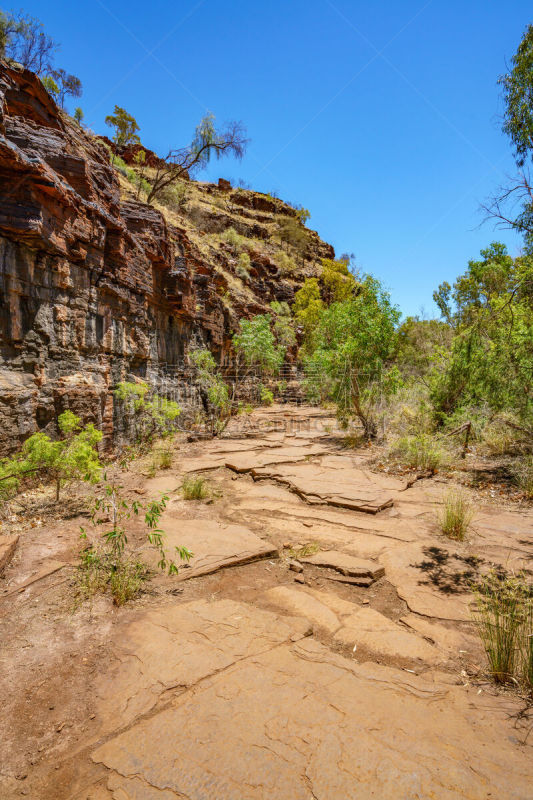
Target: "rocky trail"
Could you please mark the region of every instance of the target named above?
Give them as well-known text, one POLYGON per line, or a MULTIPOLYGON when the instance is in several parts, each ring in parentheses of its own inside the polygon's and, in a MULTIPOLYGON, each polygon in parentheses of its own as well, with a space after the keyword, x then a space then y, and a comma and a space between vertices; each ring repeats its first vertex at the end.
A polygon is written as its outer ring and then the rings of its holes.
MULTIPOLYGON (((480 502, 467 542, 451 542, 438 532, 434 513, 447 486, 440 477, 411 482, 369 469, 368 452, 342 450, 327 411, 302 407, 274 407, 253 412, 245 429, 239 417, 222 439, 179 444, 173 467, 148 479, 131 467, 123 477, 129 491, 147 499, 164 490, 170 499, 161 523, 168 547, 187 545, 195 555, 177 577, 156 574, 139 600, 117 609, 106 596, 75 606, 72 586, 82 520, 73 501, 70 513, 21 532, 19 539, 1 538, 0 621, 1 633, 0 798, 25 796, 42 800, 342 800, 349 798, 524 800, 531 797, 533 740, 523 701, 512 692, 497 691, 484 676, 485 657, 471 621, 469 581, 495 563, 509 570, 531 566, 533 514, 480 502), (204 474, 214 491, 210 502, 183 501, 179 488, 185 473, 204 474)), ((155 554, 144 547, 143 558, 155 567, 155 554)))

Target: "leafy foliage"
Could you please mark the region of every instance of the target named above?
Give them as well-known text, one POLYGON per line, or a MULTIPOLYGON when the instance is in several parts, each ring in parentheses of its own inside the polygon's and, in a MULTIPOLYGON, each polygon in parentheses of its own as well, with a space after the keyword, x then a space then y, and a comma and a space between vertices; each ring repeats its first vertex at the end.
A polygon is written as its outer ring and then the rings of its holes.
POLYGON ((35 433, 26 440, 19 454, 0 463, 0 492, 6 497, 17 490, 21 480, 37 473, 52 479, 56 485, 56 499, 59 499, 61 486, 68 481, 81 479, 94 482, 100 478, 101 467, 96 446, 102 440, 102 432, 98 430, 90 423, 82 427, 79 417, 67 410, 58 417, 58 426, 63 438, 54 441, 44 432, 35 433))
POLYGON ((148 442, 152 442, 155 436, 168 436, 174 431, 176 422, 182 411, 177 403, 153 393, 147 383, 120 382, 115 390, 115 397, 118 401, 131 407, 135 415, 135 424, 138 442, 142 444, 148 442))
POLYGON ((197 127, 191 144, 183 148, 171 149, 165 158, 159 162, 152 180, 151 189, 146 201, 150 203, 164 190, 176 182, 194 174, 207 166, 213 156, 218 159, 231 155, 239 159, 243 157, 248 143, 242 123, 232 122, 222 129, 216 128, 214 115, 208 113, 202 119, 197 127))
POLYGON ((82 84, 80 79, 74 75, 68 73, 62 68, 51 71, 51 77, 55 82, 57 89, 57 99, 61 107, 64 108, 65 100, 67 96, 76 97, 81 97, 82 93, 82 84))
POLYGON ((389 295, 375 278, 367 275, 361 282, 360 292, 353 299, 334 303, 320 312, 317 326, 313 333, 311 351, 304 361, 310 387, 315 393, 336 403, 339 416, 345 419, 355 416, 359 418, 368 437, 376 436, 376 424, 370 414, 376 387, 385 394, 394 390, 398 384, 398 373, 389 363, 396 346, 399 310, 391 304, 389 295))
POLYGON ((503 87, 503 93, 505 108, 503 130, 511 139, 515 147, 517 162, 519 166, 523 166, 528 158, 533 157, 533 24, 529 24, 516 52, 511 59, 512 68, 510 72, 500 77, 499 82, 503 87))
POLYGON ((350 271, 348 262, 345 260, 322 259, 322 268, 321 281, 324 288, 324 296, 327 303, 340 302, 347 300, 355 294, 357 289, 357 285, 355 277, 350 271))
POLYGON ((130 144, 135 144, 141 142, 138 133, 140 129, 138 124, 134 117, 123 108, 117 105, 115 105, 113 114, 106 116, 105 120, 105 124, 114 129, 113 140, 115 144, 115 151, 130 144))
POLYGON ((447 367, 434 381, 433 396, 437 411, 448 414, 463 405, 485 402, 494 410, 514 409, 521 419, 528 420, 532 418, 533 344, 533 260, 529 257, 513 259, 508 255, 504 245, 495 243, 481 252, 482 260, 469 262, 467 271, 457 279, 453 287, 443 283, 435 294, 435 299, 444 317, 452 327, 454 335, 447 367))
POLYGON ((265 315, 257 315, 250 320, 242 319, 240 323, 240 332, 234 335, 233 344, 237 353, 247 366, 257 366, 267 374, 276 374, 282 365, 285 355, 285 347, 276 344, 274 335, 271 329, 271 315, 265 315))
POLYGON ((316 278, 310 278, 305 281, 301 288, 295 295, 293 306, 293 310, 296 320, 302 325, 306 339, 309 340, 318 325, 322 313, 324 309, 324 303, 321 298, 320 287, 316 278))

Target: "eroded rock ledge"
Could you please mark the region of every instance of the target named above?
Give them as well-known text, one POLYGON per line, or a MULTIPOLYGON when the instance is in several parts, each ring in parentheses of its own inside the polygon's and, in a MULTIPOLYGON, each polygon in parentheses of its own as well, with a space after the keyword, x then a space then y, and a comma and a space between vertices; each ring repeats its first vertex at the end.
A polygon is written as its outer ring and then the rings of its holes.
MULTIPOLYGON (((212 209, 194 219, 171 225, 160 211, 125 195, 102 141, 84 131, 57 107, 35 75, 0 62, 0 421, 0 454, 7 454, 35 429, 52 429, 57 415, 67 407, 103 428, 108 445, 121 425, 114 412, 111 386, 131 375, 157 380, 165 366, 178 364, 192 340, 202 341, 222 359, 228 358, 228 339, 239 317, 261 312, 272 299, 291 299, 297 281, 282 280, 275 264, 267 257, 252 259, 252 282, 246 302, 227 303, 228 280, 222 268, 228 257, 223 248, 210 260, 190 232, 214 231, 237 224, 241 233, 265 237, 265 214, 295 214, 291 207, 252 192, 234 193, 231 217, 212 209), (235 223, 235 213, 243 217, 235 223)), ((310 261, 332 253, 332 249, 310 231, 310 261)), ((218 188, 196 184, 205 196, 218 188)))

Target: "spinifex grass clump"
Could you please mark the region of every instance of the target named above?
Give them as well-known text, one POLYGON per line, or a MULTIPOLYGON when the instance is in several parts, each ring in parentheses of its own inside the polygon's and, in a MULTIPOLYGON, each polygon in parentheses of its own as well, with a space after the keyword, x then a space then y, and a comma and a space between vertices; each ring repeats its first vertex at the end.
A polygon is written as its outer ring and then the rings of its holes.
POLYGON ((208 482, 200 476, 196 475, 189 475, 184 477, 182 484, 182 488, 183 498, 186 500, 199 500, 206 499, 210 494, 208 482))
POLYGON ((533 687, 533 621, 532 612, 533 590, 526 582, 523 575, 507 577, 496 573, 492 573, 476 586, 476 607, 474 619, 487 654, 490 672, 496 682, 502 684, 523 682, 530 692, 533 687))
POLYGON ((473 519, 473 512, 471 503, 467 495, 463 492, 455 490, 451 490, 444 499, 443 508, 439 520, 440 526, 443 533, 450 538, 461 541, 463 540, 473 519))

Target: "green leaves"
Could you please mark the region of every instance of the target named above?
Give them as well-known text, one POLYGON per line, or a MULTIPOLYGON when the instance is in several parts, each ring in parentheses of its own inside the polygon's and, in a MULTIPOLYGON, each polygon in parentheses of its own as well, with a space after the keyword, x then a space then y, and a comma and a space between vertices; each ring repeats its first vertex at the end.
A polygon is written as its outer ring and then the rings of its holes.
POLYGON ((510 72, 499 78, 499 84, 503 86, 503 94, 505 106, 505 112, 503 130, 511 139, 514 144, 518 166, 523 166, 528 158, 533 157, 533 25, 529 24, 515 55, 511 59, 512 68, 510 72))
POLYGON ((449 298, 448 317, 454 329, 454 336, 444 372, 434 374, 432 396, 438 411, 448 415, 461 405, 487 403, 493 410, 512 409, 523 419, 530 419, 533 412, 533 259, 526 257, 511 259, 504 245, 495 243, 481 252, 482 260, 469 262, 467 271, 458 278, 448 293, 449 298))
POLYGON ((367 435, 374 436, 375 425, 368 415, 377 391, 393 392, 399 381, 399 371, 387 369, 395 350, 400 312, 390 301, 389 295, 373 277, 367 275, 360 283, 359 291, 352 299, 334 303, 318 312, 316 326, 312 333, 309 347, 310 351, 304 362, 310 394, 319 399, 331 399, 336 403, 338 414, 343 417, 357 416, 363 424, 367 435))
POLYGON ((135 118, 131 115, 122 107, 115 105, 113 114, 105 117, 105 124, 114 129, 113 141, 117 147, 124 147, 129 144, 139 143, 140 139, 137 133, 140 129, 135 118))
POLYGON ((25 441, 19 454, 13 458, 0 463, 0 478, 5 477, 0 483, 0 491, 4 497, 15 491, 24 476, 39 472, 46 474, 56 482, 56 498, 59 498, 60 485, 68 480, 83 480, 94 482, 100 479, 101 467, 96 446, 104 436, 91 422, 82 428, 80 418, 70 411, 65 411, 58 417, 58 427, 65 438, 55 441, 42 431, 34 434, 25 441))
POLYGON ((265 315, 257 315, 250 320, 242 319, 240 323, 240 332, 233 337, 233 344, 236 350, 237 354, 241 356, 247 366, 259 366, 266 374, 277 374, 285 358, 285 348, 281 345, 276 345, 274 335, 271 330, 271 315, 265 315))

